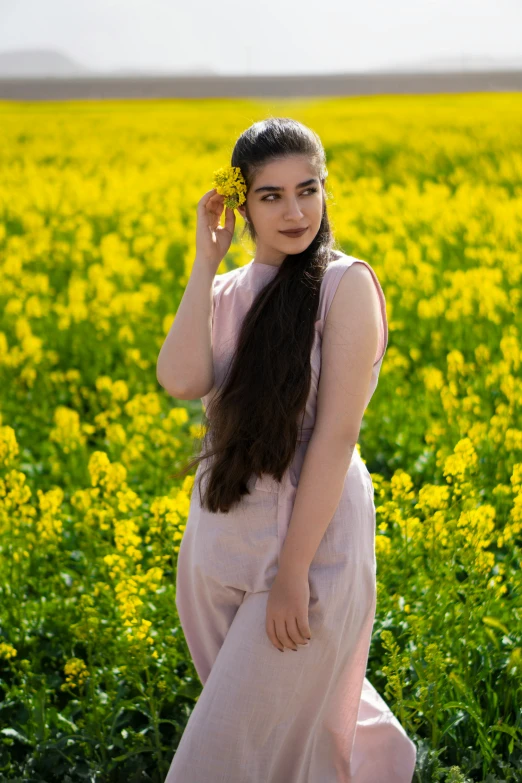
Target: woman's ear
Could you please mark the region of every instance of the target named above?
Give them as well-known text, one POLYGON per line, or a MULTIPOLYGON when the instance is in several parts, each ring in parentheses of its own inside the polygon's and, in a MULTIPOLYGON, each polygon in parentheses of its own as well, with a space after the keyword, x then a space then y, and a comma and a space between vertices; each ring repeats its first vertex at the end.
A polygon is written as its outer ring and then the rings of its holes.
POLYGON ((238 213, 239 212, 246 222, 249 222, 247 217, 246 214, 245 208, 241 206, 237 207, 237 209, 238 213))

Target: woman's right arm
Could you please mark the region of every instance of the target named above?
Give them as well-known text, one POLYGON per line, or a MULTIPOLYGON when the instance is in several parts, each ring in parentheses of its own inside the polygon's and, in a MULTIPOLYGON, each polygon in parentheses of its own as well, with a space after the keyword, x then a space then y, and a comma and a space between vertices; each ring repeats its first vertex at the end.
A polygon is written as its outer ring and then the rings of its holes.
POLYGON ((173 397, 187 400, 201 398, 211 390, 214 383, 212 353, 212 297, 214 274, 209 264, 196 258, 190 277, 171 327, 161 348, 157 361, 156 373, 159 384, 173 397))
POLYGON ((161 348, 157 361, 156 374, 159 384, 173 397, 189 400, 204 397, 214 386, 212 350, 212 325, 213 283, 216 272, 230 245, 234 234, 235 218, 234 210, 224 206, 224 197, 213 188, 199 200, 197 210, 196 256, 189 280, 169 332, 161 348), (225 223, 221 227, 220 220, 224 207, 225 211, 225 223))

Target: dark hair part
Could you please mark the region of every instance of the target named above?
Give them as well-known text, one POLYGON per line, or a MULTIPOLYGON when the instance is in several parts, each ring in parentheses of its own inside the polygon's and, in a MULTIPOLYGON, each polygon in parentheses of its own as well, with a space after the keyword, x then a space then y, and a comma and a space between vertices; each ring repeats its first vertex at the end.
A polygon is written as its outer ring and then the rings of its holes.
MULTIPOLYGON (((185 467, 184 473, 198 462, 215 457, 203 475, 210 474, 202 497, 200 476, 199 487, 201 505, 211 512, 227 512, 249 492, 247 482, 252 475, 271 474, 277 481, 281 480, 294 455, 311 383, 311 356, 321 283, 326 268, 331 259, 334 243, 325 203, 318 233, 303 252, 286 256, 277 273, 257 295, 243 321, 238 336, 236 350, 225 379, 203 414, 204 450, 185 467)), ((324 184, 327 176, 325 152, 317 133, 294 119, 274 117, 255 123, 240 135, 233 150, 231 165, 239 167, 249 190, 257 173, 269 162, 294 155, 305 155, 317 172, 325 198, 324 184)), ((250 218, 241 236, 247 231, 255 244, 256 234, 250 218)))

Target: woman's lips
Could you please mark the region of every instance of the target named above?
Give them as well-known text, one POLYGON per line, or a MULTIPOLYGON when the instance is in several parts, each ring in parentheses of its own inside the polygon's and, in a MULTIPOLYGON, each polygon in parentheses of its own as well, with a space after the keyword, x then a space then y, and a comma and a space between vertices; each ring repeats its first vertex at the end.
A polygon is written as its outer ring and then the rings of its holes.
POLYGON ((298 237, 303 235, 307 229, 307 227, 300 230, 290 231, 281 231, 279 232, 283 234, 290 237, 298 237))

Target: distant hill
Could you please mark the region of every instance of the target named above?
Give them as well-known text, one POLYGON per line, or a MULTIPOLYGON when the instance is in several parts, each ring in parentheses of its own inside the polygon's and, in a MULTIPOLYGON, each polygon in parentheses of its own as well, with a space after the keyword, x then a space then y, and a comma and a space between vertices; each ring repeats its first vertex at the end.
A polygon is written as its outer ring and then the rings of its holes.
POLYGON ((39 49, 19 49, 21 50, 0 51, 0 76, 5 78, 18 76, 27 78, 36 77, 57 76, 61 77, 93 75, 94 71, 78 62, 67 55, 55 50, 39 49))
POLYGON ((463 54, 458 56, 438 57, 399 63, 387 63, 379 67, 367 69, 372 73, 382 73, 386 72, 393 73, 403 72, 416 73, 466 72, 481 71, 522 70, 522 57, 514 57, 510 58, 463 54))
POLYGON ((85 77, 141 77, 188 75, 199 75, 218 76, 217 72, 208 66, 192 67, 176 70, 130 67, 121 66, 110 69, 96 69, 85 66, 69 56, 56 50, 36 49, 21 49, 0 52, 0 78, 8 78, 85 77))

